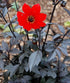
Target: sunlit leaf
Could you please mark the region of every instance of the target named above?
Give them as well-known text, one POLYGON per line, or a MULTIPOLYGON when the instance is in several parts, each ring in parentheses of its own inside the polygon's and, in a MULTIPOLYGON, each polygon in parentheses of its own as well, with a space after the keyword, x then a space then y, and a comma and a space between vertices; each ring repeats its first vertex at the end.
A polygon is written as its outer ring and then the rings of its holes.
POLYGON ((70 27, 70 21, 68 21, 64 23, 65 28, 66 27, 70 27))
POLYGON ((17 10, 16 7, 16 5, 17 4, 18 9, 19 8, 18 3, 17 1, 16 3, 15 5, 15 1, 13 4, 12 2, 12 8, 16 10, 17 10))

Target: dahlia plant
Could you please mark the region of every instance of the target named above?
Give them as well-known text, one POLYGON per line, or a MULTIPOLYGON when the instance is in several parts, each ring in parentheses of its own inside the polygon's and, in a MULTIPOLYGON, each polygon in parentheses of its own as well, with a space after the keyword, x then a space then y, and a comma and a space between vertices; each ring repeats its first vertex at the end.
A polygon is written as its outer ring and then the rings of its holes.
POLYGON ((31 8, 29 4, 24 3, 22 7, 23 12, 19 11, 16 0, 15 1, 15 5, 17 10, 17 14, 11 19, 10 20, 10 15, 8 11, 8 9, 12 6, 9 2, 8 0, 4 0, 3 3, 1 0, 0 5, 0 18, 2 18, 5 22, 6 23, 4 26, 3 30, 5 30, 8 26, 9 31, 6 31, 2 32, 3 37, 8 38, 6 37, 10 38, 9 44, 4 41, 2 41, 2 43, 0 47, 0 68, 2 72, 0 75, 3 79, 3 83, 70 83, 70 72, 68 69, 70 66, 70 62, 69 64, 70 58, 70 57, 68 54, 67 49, 70 45, 70 29, 68 26, 66 31, 64 28, 64 27, 56 23, 52 23, 53 18, 55 10, 57 5, 60 4, 63 9, 70 15, 70 11, 69 10, 65 8, 66 2, 63 0, 51 0, 53 5, 53 9, 51 13, 51 17, 50 18, 49 23, 45 23, 44 21, 46 20, 47 16, 46 14, 40 12, 41 10, 41 6, 38 4, 40 3, 33 5, 31 8), (58 33, 50 26, 53 25, 57 28, 58 28, 61 33, 58 33), (5 15, 8 15, 9 21, 9 23, 6 19, 5 15), (49 41, 48 38, 50 35, 51 37, 51 39, 49 41), (49 34, 49 30, 53 31, 51 32, 53 33, 49 34), (20 31, 19 33, 18 31, 19 29, 20 31), (16 30, 17 29, 17 32, 16 30))

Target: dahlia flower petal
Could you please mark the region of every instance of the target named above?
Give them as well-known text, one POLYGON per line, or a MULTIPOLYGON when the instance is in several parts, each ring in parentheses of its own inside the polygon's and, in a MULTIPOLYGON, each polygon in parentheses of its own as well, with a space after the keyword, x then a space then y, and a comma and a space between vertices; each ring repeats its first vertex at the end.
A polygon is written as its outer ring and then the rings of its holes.
POLYGON ((36 29, 40 29, 40 26, 36 23, 35 25, 35 22, 32 26, 34 27, 31 28, 36 29))
POLYGON ((43 22, 41 22, 39 23, 40 27, 45 27, 47 25, 43 22))
POLYGON ((17 14, 17 18, 19 25, 23 26, 23 25, 26 20, 24 19, 26 19, 26 15, 23 13, 18 11, 17 14))
POLYGON ((20 17, 21 15, 21 17, 25 14, 23 13, 18 11, 17 13, 17 17, 20 17))
POLYGON ((43 13, 40 13, 39 17, 38 15, 38 20, 43 21, 46 19, 47 15, 43 13))
POLYGON ((30 27, 27 23, 27 25, 23 25, 23 28, 27 30, 28 31, 32 30, 31 29, 31 25, 30 27))
POLYGON ((41 8, 39 4, 36 4, 32 7, 32 11, 35 13, 40 13, 41 8))
POLYGON ((28 14, 29 13, 31 12, 31 7, 25 3, 24 4, 22 7, 23 12, 28 14))

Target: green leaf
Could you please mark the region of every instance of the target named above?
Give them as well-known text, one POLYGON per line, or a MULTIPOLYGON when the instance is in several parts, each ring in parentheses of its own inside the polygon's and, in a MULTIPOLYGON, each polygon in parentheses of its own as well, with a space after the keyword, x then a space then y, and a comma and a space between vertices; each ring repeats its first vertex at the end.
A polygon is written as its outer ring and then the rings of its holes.
POLYGON ((21 33, 25 33, 24 29, 19 28, 14 30, 16 31, 14 32, 21 33))
POLYGON ((65 28, 66 27, 70 27, 70 21, 68 21, 64 23, 65 28))
POLYGON ((0 29, 4 29, 4 25, 2 24, 0 24, 0 29))
POLYGON ((7 28, 2 32, 10 32, 10 31, 9 27, 5 27, 7 28))
POLYGON ((17 10, 16 7, 16 5, 17 4, 18 9, 19 8, 18 3, 17 1, 16 3, 15 5, 15 1, 13 4, 12 2, 12 8, 16 10, 17 10))

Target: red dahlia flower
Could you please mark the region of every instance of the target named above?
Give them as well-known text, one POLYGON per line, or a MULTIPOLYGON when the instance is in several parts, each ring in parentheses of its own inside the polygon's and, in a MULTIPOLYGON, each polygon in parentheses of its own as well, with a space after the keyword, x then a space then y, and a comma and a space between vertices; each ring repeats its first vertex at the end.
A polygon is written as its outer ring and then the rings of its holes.
POLYGON ((40 13, 40 9, 42 8, 40 6, 39 4, 36 4, 32 8, 28 5, 26 3, 23 5, 22 10, 23 10, 23 12, 20 12, 19 11, 17 12, 18 21, 19 25, 23 26, 24 29, 26 29, 27 31, 31 30, 32 27, 33 29, 39 29, 40 27, 44 27, 46 24, 43 22, 46 19, 46 14, 40 13), (24 13, 23 13, 24 12, 24 13))

